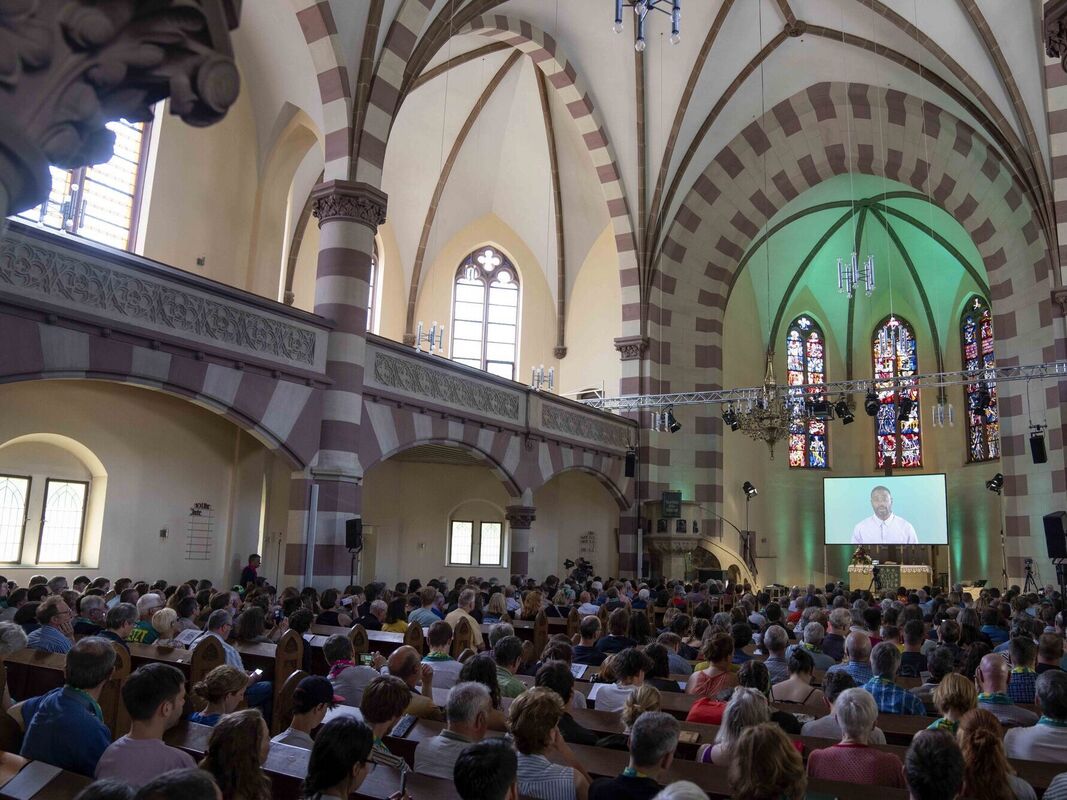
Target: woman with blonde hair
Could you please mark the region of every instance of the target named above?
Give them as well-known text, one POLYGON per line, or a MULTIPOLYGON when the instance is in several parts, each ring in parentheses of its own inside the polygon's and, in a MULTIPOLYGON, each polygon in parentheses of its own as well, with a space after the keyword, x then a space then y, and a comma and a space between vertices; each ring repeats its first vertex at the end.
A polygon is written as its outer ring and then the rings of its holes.
POLYGON ((689 676, 686 688, 686 694, 702 696, 713 696, 721 689, 736 682, 730 670, 734 651, 734 640, 729 634, 715 633, 701 647, 701 657, 707 661, 707 666, 689 676))
POLYGON ((778 725, 768 724, 753 725, 742 732, 734 749, 734 757, 730 763, 728 777, 733 791, 732 800, 799 800, 805 796, 807 781, 801 755, 778 725))
POLYGON ((546 616, 560 618, 566 618, 570 612, 570 602, 565 590, 559 589, 552 599, 552 603, 545 608, 546 616))
POLYGON ((698 751, 697 762, 710 763, 721 766, 728 765, 734 758, 736 745, 742 732, 747 728, 770 721, 770 711, 766 699, 758 690, 744 687, 735 690, 723 714, 722 722, 712 745, 703 745, 698 751))
POLYGON ((620 718, 624 725, 624 732, 615 734, 610 734, 601 738, 596 746, 625 751, 629 750, 629 736, 634 724, 643 713, 661 710, 661 694, 654 686, 643 684, 633 691, 626 699, 620 714, 620 718))
POLYGON ((950 673, 943 678, 933 691, 934 704, 942 716, 927 727, 932 730, 942 730, 955 735, 961 718, 968 712, 977 707, 977 693, 974 683, 957 673, 950 673))
POLYGON ((538 590, 533 590, 527 593, 523 601, 523 607, 520 615, 520 619, 530 621, 534 621, 542 609, 543 593, 538 590))
POLYGON ((1035 800, 1036 796, 1033 786, 1017 776, 1007 759, 1003 743, 1001 724, 991 712, 983 709, 973 709, 964 714, 958 723, 957 738, 964 760, 964 780, 960 795, 975 800, 1035 800))
POLYGON ((249 677, 241 669, 228 665, 221 665, 211 670, 203 679, 194 685, 193 692, 208 704, 201 712, 192 712, 188 721, 213 727, 218 723, 221 717, 234 711, 240 703, 249 684, 249 677))
POLYGON ((506 598, 503 592, 496 592, 490 596, 488 603, 483 611, 483 624, 495 624, 501 622, 507 614, 506 598))
POLYGON ((259 711, 254 709, 247 709, 224 716, 213 729, 204 757, 198 766, 213 776, 224 800, 270 800, 272 796, 270 780, 262 770, 270 749, 270 737, 267 725, 259 711))
POLYGON ((158 645, 168 646, 172 644, 173 637, 176 635, 175 628, 178 618, 178 614, 175 609, 168 607, 164 607, 158 611, 152 616, 151 623, 158 636, 156 643, 158 645))

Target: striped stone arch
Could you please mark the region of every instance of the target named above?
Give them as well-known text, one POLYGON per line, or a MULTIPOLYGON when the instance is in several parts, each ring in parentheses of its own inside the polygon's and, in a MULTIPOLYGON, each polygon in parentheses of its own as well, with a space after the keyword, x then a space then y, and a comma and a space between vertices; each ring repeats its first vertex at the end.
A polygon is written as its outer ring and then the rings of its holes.
POLYGON ((325 179, 348 179, 351 167, 353 102, 350 79, 329 0, 290 0, 307 43, 316 71, 323 113, 325 172, 325 179))
POLYGON ((298 382, 271 377, 253 369, 238 369, 208 360, 189 357, 161 348, 155 349, 57 324, 39 322, 14 315, 0 314, 0 340, 6 343, 0 355, 0 384, 35 380, 84 379, 131 384, 183 398, 224 417, 251 434, 270 449, 284 456, 296 470, 304 468, 317 451, 321 406, 321 389, 298 382))
POLYGON ((401 89, 406 68, 426 19, 434 4, 433 0, 404 0, 388 31, 371 86, 366 113, 360 135, 357 162, 355 166, 355 180, 377 187, 381 186, 387 144, 391 128, 399 109, 401 89))
MULTIPOLYGON (((716 388, 722 381, 723 318, 741 257, 767 221, 788 202, 824 180, 850 171, 892 179, 928 194, 968 231, 982 258, 989 281, 999 364, 1010 365, 1050 360, 1056 356, 1047 247, 1035 213, 1006 161, 984 137, 951 113, 927 101, 893 89, 835 82, 815 84, 776 105, 722 148, 696 180, 670 224, 657 266, 665 304, 672 308, 676 327, 680 319, 691 320, 691 329, 673 333, 673 347, 660 359, 657 347, 647 351, 653 369, 677 381, 671 388, 681 391, 697 377, 698 388, 716 388)), ((1022 576, 1022 556, 1032 550, 1028 538, 1041 527, 1036 515, 1026 516, 1026 497, 1048 497, 1049 508, 1063 507, 1067 498, 1057 385, 1047 388, 1044 415, 1053 434, 1049 442, 1052 471, 1032 466, 1026 451, 1027 419, 1024 412, 1024 385, 1016 383, 1001 385, 1004 490, 1010 576, 1022 576)), ((667 463, 693 468, 697 501, 722 502, 721 419, 715 414, 696 417, 696 434, 710 434, 703 448, 684 454, 674 441, 667 463)), ((668 326, 656 326, 653 338, 662 339, 672 334, 668 326)))
MULTIPOLYGON (((621 511, 627 511, 632 505, 630 486, 632 479, 624 478, 624 465, 620 459, 602 456, 589 458, 589 463, 576 463, 563 467, 544 476, 539 483, 531 488, 535 491, 553 479, 569 472, 580 472, 594 477, 605 489, 616 503, 621 511)), ((568 448, 558 448, 561 458, 568 448)), ((542 447, 549 448, 550 443, 542 443, 542 447)))
POLYGON ((553 37, 525 21, 502 15, 486 15, 475 19, 459 33, 474 33, 489 39, 506 43, 529 56, 558 93, 582 137, 591 158, 602 189, 614 233, 618 255, 623 304, 622 336, 640 336, 640 319, 626 310, 640 308, 640 293, 636 247, 633 224, 615 153, 610 142, 606 126, 590 94, 573 63, 569 61, 553 37))

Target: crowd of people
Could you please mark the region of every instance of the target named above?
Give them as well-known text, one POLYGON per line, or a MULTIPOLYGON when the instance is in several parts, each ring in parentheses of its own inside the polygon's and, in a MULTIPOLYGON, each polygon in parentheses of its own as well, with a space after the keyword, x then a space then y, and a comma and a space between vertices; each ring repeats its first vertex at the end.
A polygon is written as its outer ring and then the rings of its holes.
POLYGON ((686 721, 717 726, 713 740, 695 749, 695 761, 725 769, 733 797, 745 800, 801 798, 811 779, 905 789, 917 800, 965 797, 981 800, 1028 800, 1037 794, 1012 768, 1017 760, 1065 765, 1043 794, 1046 800, 1067 799, 1067 681, 1062 600, 1051 589, 1038 594, 984 588, 974 600, 959 589, 896 590, 877 597, 838 585, 796 587, 787 593, 733 591, 715 582, 543 579, 430 581, 279 591, 258 576, 253 556, 239 586, 218 590, 202 579, 179 584, 36 577, 23 589, 0 579, 0 654, 30 648, 66 655, 63 687, 33 698, 3 696, 3 706, 23 732, 20 754, 95 779, 82 795, 86 800, 108 798, 266 800, 272 783, 263 766, 274 744, 309 750, 303 792, 307 798, 347 798, 376 765, 452 781, 459 796, 473 800, 604 800, 707 797, 672 771, 684 727, 677 715, 662 710, 664 694, 690 695, 686 721), (239 648, 319 625, 402 632, 416 623, 426 634, 425 652, 408 645, 357 659, 351 638, 338 631, 321 645, 327 674, 313 674, 309 647, 304 648, 306 677, 294 689, 289 726, 272 738, 268 726, 276 687, 244 667, 239 648), (129 732, 113 740, 98 703, 116 662, 116 643, 189 645, 208 635, 220 641, 226 660, 189 688, 182 671, 164 662, 144 663, 122 683, 121 700, 130 720, 129 732), (580 615, 577 634, 551 634, 540 653, 516 635, 513 621, 571 616, 580 615), (389 733, 406 715, 443 724, 438 733, 419 740, 412 763, 389 749, 389 733), (903 758, 886 747, 878 715, 929 715, 929 726, 915 734, 903 758), (212 728, 202 760, 164 742, 165 733, 183 720, 212 728), (590 746, 628 752, 628 764, 619 775, 595 777, 574 748, 590 746), (584 726, 578 710, 591 707, 616 717, 620 730, 606 734, 584 726), (454 656, 453 635, 462 620, 469 622, 473 646, 454 656), (837 740, 836 744, 804 751, 801 736, 837 740))

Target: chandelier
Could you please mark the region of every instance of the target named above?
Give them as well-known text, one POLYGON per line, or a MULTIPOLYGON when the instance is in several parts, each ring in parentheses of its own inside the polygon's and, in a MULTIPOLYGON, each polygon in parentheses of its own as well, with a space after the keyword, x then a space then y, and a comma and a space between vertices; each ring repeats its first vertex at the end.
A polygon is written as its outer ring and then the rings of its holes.
POLYGON ((744 410, 735 412, 736 420, 740 430, 752 438, 766 443, 772 461, 776 442, 789 436, 789 429, 793 419, 793 411, 778 393, 773 366, 773 352, 768 351, 767 356, 764 384, 751 401, 750 407, 744 410))
POLYGON ((635 51, 642 52, 646 49, 645 28, 645 20, 648 13, 655 10, 671 16, 671 33, 670 40, 671 44, 678 44, 680 40, 680 30, 681 0, 615 0, 615 18, 613 29, 616 33, 622 33, 624 29, 623 22, 623 6, 632 7, 634 11, 636 27, 635 51), (670 12, 664 8, 668 3, 672 6, 670 12))
POLYGON ((856 252, 852 252, 848 262, 841 258, 837 258, 838 286, 839 292, 845 294, 850 301, 854 295, 856 287, 861 283, 864 285, 865 295, 870 298, 875 288, 875 268, 873 255, 868 256, 861 268, 858 261, 856 252))

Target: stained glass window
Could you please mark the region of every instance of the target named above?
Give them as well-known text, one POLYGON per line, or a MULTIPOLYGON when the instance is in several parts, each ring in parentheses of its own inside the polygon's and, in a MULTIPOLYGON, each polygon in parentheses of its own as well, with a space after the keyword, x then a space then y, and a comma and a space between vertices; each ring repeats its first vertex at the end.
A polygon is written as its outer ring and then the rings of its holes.
MULTIPOLYGON (((796 468, 826 468, 828 464, 828 432, 826 420, 809 418, 805 405, 806 401, 824 397, 817 388, 811 387, 806 390, 802 388, 790 389, 790 401, 791 419, 789 437, 789 466, 796 468)), ((825 339, 819 326, 809 316, 801 315, 788 328, 786 343, 787 375, 788 385, 795 387, 826 382, 825 363, 825 339)))
POLYGON ((113 158, 105 163, 71 170, 50 167, 52 181, 48 198, 43 204, 20 213, 16 217, 121 249, 132 248, 136 224, 136 216, 145 160, 147 124, 115 120, 105 126, 116 134, 113 158))
POLYGON ((878 468, 913 468, 922 466, 919 390, 908 379, 918 372, 917 347, 913 328, 901 318, 890 316, 876 328, 872 339, 874 386, 878 402, 876 418, 876 464, 878 468))
POLYGON ((514 381, 517 350, 517 329, 519 306, 519 286, 517 272, 505 255, 491 247, 484 247, 470 254, 459 267, 456 277, 453 312, 451 358, 456 361, 514 381))
MULTIPOLYGON (((999 439, 999 413, 996 383, 979 381, 965 386, 968 453, 968 461, 973 462, 996 460, 1000 456, 999 439)), ((960 325, 962 352, 962 365, 965 370, 990 370, 995 369, 994 340, 991 311, 988 304, 983 298, 975 296, 968 303, 962 315, 960 325)))

